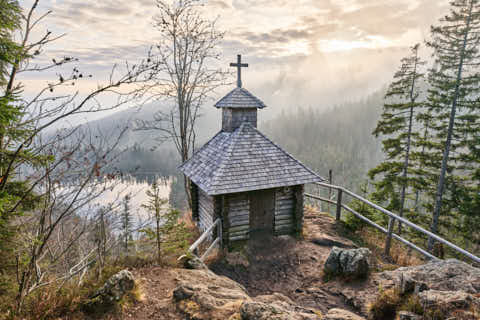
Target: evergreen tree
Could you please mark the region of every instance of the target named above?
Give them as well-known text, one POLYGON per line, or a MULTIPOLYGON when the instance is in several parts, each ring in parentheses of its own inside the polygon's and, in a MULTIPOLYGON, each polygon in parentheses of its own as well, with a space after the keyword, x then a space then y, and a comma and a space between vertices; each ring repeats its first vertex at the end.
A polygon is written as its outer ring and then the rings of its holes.
POLYGON ((155 224, 155 229, 152 235, 154 237, 157 247, 157 259, 159 263, 161 260, 161 252, 162 230, 162 224, 164 219, 163 215, 164 215, 165 206, 168 202, 168 199, 161 198, 160 194, 160 190, 157 180, 152 185, 151 190, 147 190, 145 194, 149 197, 147 203, 141 206, 146 209, 151 213, 152 213, 155 224))
POLYGON ((131 240, 132 236, 132 222, 131 209, 130 204, 131 196, 132 195, 128 194, 124 197, 123 202, 123 209, 121 217, 122 225, 122 240, 124 243, 125 254, 128 255, 128 249, 129 241, 131 240))
MULTIPOLYGON (((386 103, 384 105, 381 117, 373 133, 376 137, 383 136, 383 149, 386 154, 386 160, 373 169, 369 171, 369 178, 374 179, 378 176, 382 177, 375 184, 376 190, 372 196, 376 201, 386 201, 388 210, 398 211, 400 216, 404 215, 407 192, 412 183, 411 170, 411 154, 412 142, 418 138, 418 133, 413 130, 415 117, 423 103, 417 101, 420 93, 419 86, 424 75, 421 71, 421 67, 424 63, 419 56, 419 43, 411 48, 411 55, 402 59, 402 64, 399 70, 394 76, 394 80, 390 85, 385 96, 386 103)), ((400 223, 398 233, 402 233, 402 227, 400 223)), ((388 252, 389 247, 388 243, 386 251, 388 252)), ((389 231, 393 230, 392 224, 389 231)))
POLYGON ((17 0, 2 0, 0 3, 0 86, 6 85, 9 68, 18 58, 19 54, 19 47, 12 38, 13 38, 12 33, 20 28, 20 18, 21 10, 17 0))
MULTIPOLYGON (((449 213, 450 217, 455 217, 464 199, 470 198, 479 191, 477 182, 474 178, 474 173, 479 167, 479 158, 471 153, 471 146, 480 129, 480 113, 479 109, 480 77, 478 70, 480 63, 480 54, 478 48, 480 40, 480 0, 453 0, 451 4, 451 13, 440 20, 441 25, 431 28, 432 40, 426 43, 434 50, 435 63, 439 66, 431 70, 429 77, 430 87, 428 97, 428 107, 434 116, 435 122, 431 124, 435 132, 435 139, 429 149, 429 156, 432 161, 430 168, 438 177, 432 205, 433 213, 431 231, 435 233, 439 232, 440 215, 449 213)), ((429 239, 428 246, 429 251, 433 249, 434 239, 429 239)))

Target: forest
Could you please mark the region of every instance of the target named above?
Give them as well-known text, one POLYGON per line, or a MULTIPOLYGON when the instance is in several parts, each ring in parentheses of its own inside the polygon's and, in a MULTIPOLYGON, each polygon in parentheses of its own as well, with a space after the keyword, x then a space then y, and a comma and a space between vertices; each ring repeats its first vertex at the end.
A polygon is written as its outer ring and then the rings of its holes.
MULTIPOLYGON (((190 181, 178 172, 179 167, 220 128, 218 111, 211 106, 211 93, 232 83, 232 73, 216 66, 225 33, 199 12, 197 0, 185 0, 174 6, 169 1, 156 0, 158 15, 154 23, 161 39, 136 60, 112 66, 108 78, 100 79, 82 69, 77 58, 72 56, 48 57, 45 52, 62 36, 38 28, 39 24, 48 23, 50 11, 43 12, 36 0, 27 8, 15 0, 2 0, 0 6, 0 254, 0 320, 30 317, 47 319, 80 307, 95 287, 123 266, 135 266, 149 263, 168 264, 184 254, 197 233, 187 213, 191 202, 190 181), (146 182, 145 202, 141 204, 142 214, 132 207, 132 195, 112 191, 122 187, 123 181, 146 182), (27 73, 48 75, 51 79, 33 94, 27 94, 22 78, 27 73), (118 112, 78 125, 75 117, 113 111, 118 112), (78 88, 90 78, 98 82, 86 93, 78 88), (118 195, 107 202, 98 203, 109 192, 118 195)), ((264 122, 260 117, 259 130, 327 180, 330 169, 334 184, 343 186, 478 255, 480 251, 480 111, 480 3, 476 0, 453 0, 449 14, 432 27, 425 44, 412 44, 398 65, 390 83, 358 100, 329 105, 290 106, 264 122)), ((404 226, 390 224, 376 212, 352 201, 351 206, 368 217, 443 258, 457 255, 452 252, 438 252, 434 239, 424 237, 404 226)), ((354 232, 365 227, 357 218, 348 215, 344 224, 354 232)))

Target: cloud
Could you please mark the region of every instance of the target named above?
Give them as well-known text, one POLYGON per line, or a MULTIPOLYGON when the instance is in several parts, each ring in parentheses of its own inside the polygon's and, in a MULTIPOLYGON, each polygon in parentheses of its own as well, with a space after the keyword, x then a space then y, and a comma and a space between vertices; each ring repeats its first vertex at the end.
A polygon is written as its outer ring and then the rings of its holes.
MULTIPOLYGON (((448 1, 428 0, 210 0, 205 0, 204 13, 211 18, 219 17, 218 28, 228 31, 221 49, 225 58, 220 62, 226 67, 240 52, 251 65, 245 72, 245 85, 272 106, 287 107, 294 105, 327 105, 348 98, 361 97, 389 82, 401 58, 408 53, 408 47, 428 37, 429 25, 434 24, 448 8, 448 1)), ((47 62, 53 57, 71 55, 79 58, 82 65, 90 72, 96 74, 107 74, 113 64, 128 60, 137 60, 144 56, 148 46, 156 43, 158 34, 152 26, 157 9, 154 0, 82 0, 46 0, 42 7, 52 9, 53 13, 46 27, 59 33, 66 32, 68 36, 54 44, 45 58, 47 62)))

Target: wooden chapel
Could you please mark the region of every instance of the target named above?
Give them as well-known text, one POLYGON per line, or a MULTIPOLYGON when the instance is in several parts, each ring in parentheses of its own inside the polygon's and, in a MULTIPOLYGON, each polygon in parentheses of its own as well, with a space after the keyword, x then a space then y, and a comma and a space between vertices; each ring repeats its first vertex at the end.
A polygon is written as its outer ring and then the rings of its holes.
POLYGON ((301 232, 303 225, 303 200, 304 184, 323 181, 323 179, 274 143, 257 129, 257 111, 266 107, 262 101, 242 87, 241 68, 249 65, 241 62, 241 56, 238 54, 238 61, 229 65, 237 68, 237 87, 216 103, 215 107, 222 110, 222 129, 188 160, 180 166, 180 170, 191 180, 192 206, 192 214, 200 230, 206 230, 219 217, 222 222, 222 233, 224 246, 233 241, 250 239, 254 234, 273 235, 293 234, 301 232))

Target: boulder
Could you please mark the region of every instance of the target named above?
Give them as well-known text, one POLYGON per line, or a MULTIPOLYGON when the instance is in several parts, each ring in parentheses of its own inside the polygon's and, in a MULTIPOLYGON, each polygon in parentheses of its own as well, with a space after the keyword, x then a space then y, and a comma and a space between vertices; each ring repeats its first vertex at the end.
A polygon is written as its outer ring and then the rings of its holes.
POLYGON ((193 270, 179 269, 177 276, 178 285, 173 292, 173 298, 177 305, 178 309, 184 313, 188 319, 207 320, 224 320, 228 319, 259 320, 269 319, 278 320, 319 320, 322 318, 315 311, 295 305, 289 298, 281 294, 275 293, 271 295, 258 296, 254 298, 249 297, 244 287, 229 278, 217 275, 208 270, 193 270))
POLYGON ((183 255, 177 260, 181 261, 181 262, 186 269, 197 270, 208 270, 208 268, 205 264, 201 259, 194 255, 191 256, 183 255))
POLYGON ((324 270, 327 275, 339 275, 356 278, 363 278, 368 275, 370 264, 370 257, 371 253, 369 249, 365 248, 355 249, 342 249, 337 247, 333 247, 324 265, 324 270))
POLYGON ((100 297, 106 302, 116 302, 120 301, 123 296, 134 288, 135 282, 133 275, 127 270, 123 270, 110 277, 107 281, 100 289, 96 291, 96 292, 92 298, 100 297))
POLYGON ((85 303, 83 307, 86 312, 102 312, 107 310, 115 305, 119 301, 130 291, 135 287, 135 281, 133 275, 127 270, 122 270, 111 277, 107 280, 105 284, 92 295, 85 303))
POLYGON ((244 287, 227 277, 219 276, 208 270, 194 270, 180 269, 177 274, 177 286, 173 292, 173 297, 179 309, 190 319, 196 319, 200 320, 205 319, 220 320, 229 319, 229 317, 238 312, 242 303, 251 300, 244 287))
POLYGON ((353 313, 346 310, 335 308, 329 310, 327 314, 323 317, 323 320, 365 320, 365 318, 359 316, 353 313))

